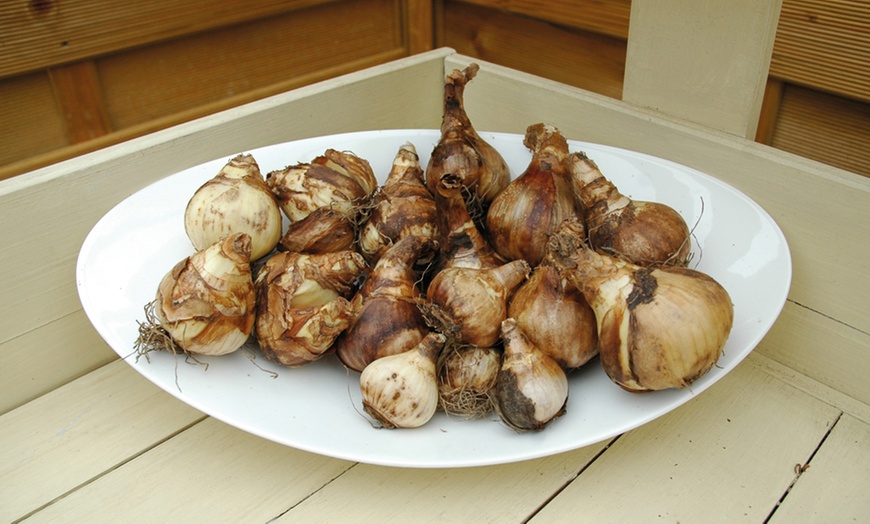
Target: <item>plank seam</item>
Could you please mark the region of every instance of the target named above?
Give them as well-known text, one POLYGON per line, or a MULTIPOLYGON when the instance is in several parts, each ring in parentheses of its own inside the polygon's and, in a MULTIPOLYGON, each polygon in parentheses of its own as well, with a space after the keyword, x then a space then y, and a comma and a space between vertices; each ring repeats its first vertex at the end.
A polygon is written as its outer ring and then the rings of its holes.
POLYGON ((555 498, 561 494, 566 488, 578 478, 595 462, 612 446, 625 434, 620 434, 611 440, 578 470, 575 475, 560 486, 533 511, 524 519, 520 522, 526 524, 538 514, 542 510, 555 498))
POLYGON ((357 462, 352 464, 346 469, 341 472, 295 503, 288 507, 288 508, 271 519, 266 522, 270 524, 277 521, 310 498, 315 495, 341 477, 360 464, 357 462))
POLYGON ((199 418, 149 445, 91 478, 73 487, 49 501, 12 521, 12 524, 17 524, 22 522, 63 499, 75 492, 93 483, 107 475, 117 470, 173 438, 190 429, 209 418, 206 414, 199 418))
POLYGON ((795 476, 782 495, 763 522, 767 524, 771 519, 797 483, 804 472, 810 467, 812 460, 823 445, 842 417, 844 413, 841 411, 821 439, 804 464, 795 464, 795 476))

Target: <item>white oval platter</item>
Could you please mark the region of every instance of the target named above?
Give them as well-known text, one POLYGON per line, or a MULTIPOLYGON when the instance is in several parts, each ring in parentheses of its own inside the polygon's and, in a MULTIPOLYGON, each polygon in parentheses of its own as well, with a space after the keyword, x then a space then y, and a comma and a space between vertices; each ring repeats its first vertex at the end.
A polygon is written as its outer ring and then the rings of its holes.
MULTIPOLYGON (((77 263, 77 284, 83 308, 100 335, 128 364, 159 387, 202 412, 255 435, 296 448, 341 459, 388 466, 427 468, 468 467, 521 461, 564 452, 611 438, 651 421, 691 400, 723 377, 754 349, 779 315, 787 296, 791 278, 791 259, 786 241, 779 227, 759 205, 733 187, 703 173, 666 160, 623 149, 569 140, 571 151, 583 151, 598 164, 605 176, 630 198, 663 202, 679 211, 693 229, 693 267, 711 275, 727 289, 735 306, 734 326, 717 366, 687 389, 641 394, 627 393, 609 380, 596 359, 569 375, 570 388, 567 413, 539 432, 517 433, 493 417, 471 421, 439 413, 423 427, 411 430, 376 429, 362 410, 357 373, 345 369, 333 354, 302 368, 290 369, 273 365, 257 353, 256 345, 227 356, 200 359, 209 367, 187 363, 183 356, 150 353, 150 358, 137 358, 133 350, 145 304, 154 299, 158 282, 175 263, 194 252, 183 228, 183 209, 197 188, 217 173, 230 157, 216 159, 167 177, 135 193, 108 212, 92 229, 82 246, 77 263)), ((369 161, 382 183, 399 148, 406 141, 415 145, 424 169, 440 134, 437 130, 385 130, 341 134, 289 142, 238 153, 251 153, 264 173, 300 162, 308 162, 329 148, 351 151, 369 161)), ((481 133, 507 160, 514 178, 526 168, 531 157, 519 134, 481 133)))

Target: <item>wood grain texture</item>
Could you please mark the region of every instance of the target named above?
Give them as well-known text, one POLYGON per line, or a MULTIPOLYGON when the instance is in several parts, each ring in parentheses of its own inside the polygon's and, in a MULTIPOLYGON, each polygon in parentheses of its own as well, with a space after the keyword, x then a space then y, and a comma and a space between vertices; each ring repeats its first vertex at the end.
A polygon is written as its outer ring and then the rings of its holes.
POLYGON ((782 0, 743 0, 724 3, 711 1, 689 2, 678 0, 633 0, 631 34, 628 42, 623 100, 670 115, 748 138, 755 136, 768 73, 776 26, 782 0))
POLYGON ((407 0, 404 2, 405 10, 405 21, 403 25, 407 40, 408 54, 416 54, 433 49, 435 44, 434 39, 434 27, 435 23, 434 14, 434 2, 430 0, 407 0))
POLYGON ((779 111, 785 82, 769 77, 766 85, 757 131, 756 129, 755 141, 763 144, 770 145, 777 121, 779 111))
MULTIPOLYGON (((0 128, 0 166, 62 148, 68 145, 62 116, 54 99, 53 91, 47 73, 39 72, 10 78, 0 79, 0 121, 5 122, 0 128)), ((0 173, 0 180, 7 178, 0 173)))
POLYGON ((81 309, 52 321, 36 330, 25 333, 0 344, 0 383, 4 384, 4 393, 0 398, 0 414, 5 413, 45 394, 116 359, 118 355, 109 348, 93 327, 81 309))
POLYGON ((244 2, 229 0, 191 0, 184 2, 169 0, 154 0, 147 2, 130 2, 122 0, 105 0, 98 2, 64 2, 60 0, 11 0, 0 3, 0 38, 4 51, 0 56, 0 78, 77 61, 223 26, 229 26, 330 2, 335 0, 252 0, 244 2))
POLYGON ((64 119, 67 137, 70 143, 80 143, 109 133, 112 131, 107 110, 105 106, 97 70, 93 61, 85 61, 58 67, 47 70, 52 86, 54 95, 64 119))
MULTIPOLYGON (((794 463, 807 461, 840 413, 837 409, 793 388, 745 362, 714 386, 679 409, 624 435, 575 480, 568 485, 532 519, 532 523, 560 522, 567 515, 575 515, 574 522, 647 522, 659 520, 673 522, 761 522, 769 514, 780 495, 786 492, 795 476, 794 463), (597 486, 620 486, 604 493, 597 486)), ((833 520, 839 521, 839 513, 832 513, 833 520)))
POLYGON ((117 53, 98 61, 97 65, 105 94, 105 102, 113 126, 120 129, 170 115, 256 89, 356 61, 386 51, 402 49, 400 18, 392 0, 361 1, 357 0, 324 5, 184 38, 123 53, 117 53))
POLYGON ((859 362, 870 354, 870 334, 857 329, 841 326, 834 320, 793 302, 789 302, 767 336, 758 348, 761 353, 793 369, 835 389, 848 394, 861 402, 870 403, 870 385, 866 379, 867 369, 859 362))
MULTIPOLYGON (((355 522, 377 522, 381 521, 427 523, 434 524, 468 522, 470 515, 475 515, 474 522, 520 522, 536 511, 541 503, 542 495, 556 491, 569 482, 595 458, 608 443, 604 442, 550 457, 510 464, 470 468, 434 469, 415 469, 391 468, 361 464, 355 467, 283 515, 277 522, 326 522, 348 516, 355 522), (376 504, 367 503, 376 499, 376 504)), ((502 426, 503 431, 513 431, 502 426)))
POLYGON ((523 16, 456 2, 445 5, 444 20, 438 36, 439 45, 451 47, 464 54, 616 98, 620 98, 622 93, 622 80, 625 67, 625 40, 592 33, 572 31, 523 16))
POLYGON ((34 515, 30 522, 111 522, 145 520, 152 522, 181 522, 193 519, 202 522, 269 522, 351 467, 352 463, 309 453, 271 442, 208 418, 168 441, 136 457, 34 515), (142 482, 147 479, 147 488, 142 482))
POLYGON ((859 522, 870 516, 870 499, 866 495, 867 481, 870 477, 870 425, 844 414, 837 422, 818 451, 811 459, 800 464, 808 467, 800 474, 792 488, 768 521, 775 524, 804 521, 836 520, 840 522, 859 522))
POLYGON ((503 11, 508 13, 517 14, 558 25, 609 36, 624 40, 627 39, 631 4, 631 0, 460 0, 458 1, 446 1, 447 9, 453 9, 448 4, 471 4, 503 11))
POLYGON ((870 141, 870 105, 794 85, 788 85, 783 88, 775 127, 771 133, 770 144, 779 149, 821 161, 866 176, 870 176, 870 150, 867 146, 870 141))
POLYGON ((0 473, 4 479, 15 479, 15 482, 0 482, 0 520, 10 522, 37 510, 40 506, 84 485, 165 439, 204 418, 202 414, 177 400, 142 378, 126 363, 117 361, 0 417, 0 473))
POLYGON ((843 0, 783 0, 782 9, 770 69, 771 75, 796 84, 815 88, 825 92, 837 93, 853 99, 870 102, 870 8, 865 1, 843 0))

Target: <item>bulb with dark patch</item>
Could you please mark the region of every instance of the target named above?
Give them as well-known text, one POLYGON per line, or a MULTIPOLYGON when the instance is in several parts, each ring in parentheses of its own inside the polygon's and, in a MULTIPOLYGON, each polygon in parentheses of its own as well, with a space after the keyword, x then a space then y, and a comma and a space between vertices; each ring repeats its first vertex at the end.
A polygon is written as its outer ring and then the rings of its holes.
POLYGON ((707 274, 691 269, 668 266, 649 268, 595 252, 578 240, 572 229, 580 226, 567 222, 550 239, 554 259, 568 281, 583 293, 596 315, 601 363, 610 378, 627 391, 641 392, 674 388, 684 388, 708 372, 720 357, 733 324, 733 305, 725 288, 707 274))
POLYGON ((276 197, 281 208, 291 223, 279 242, 284 250, 312 253, 318 253, 351 249, 356 237, 355 233, 360 214, 377 188, 377 181, 369 163, 365 160, 350 153, 329 149, 308 163, 301 163, 270 172, 266 177, 267 184, 276 197))
POLYGON ((493 393, 494 404, 499 415, 506 424, 518 431, 540 431, 552 421, 565 413, 568 396, 568 383, 566 374, 558 364, 530 342, 514 319, 508 317, 502 324, 502 336, 504 344, 504 353, 501 367, 493 393))
POLYGON ((434 196, 440 219, 440 257, 434 271, 436 273, 442 269, 451 267, 484 268, 493 268, 501 265, 506 261, 499 256, 488 242, 469 212, 463 193, 463 185, 459 178, 451 174, 444 174, 438 183, 434 196))

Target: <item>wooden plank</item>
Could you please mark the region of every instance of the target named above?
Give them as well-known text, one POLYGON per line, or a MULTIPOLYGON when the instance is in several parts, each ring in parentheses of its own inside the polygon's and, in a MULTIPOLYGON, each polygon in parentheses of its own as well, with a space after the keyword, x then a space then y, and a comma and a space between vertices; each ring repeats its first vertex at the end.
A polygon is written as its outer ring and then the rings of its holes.
POLYGON ((117 361, 0 417, 0 477, 7 480, 0 484, 0 521, 9 522, 24 517, 49 502, 89 482, 203 418, 202 414, 175 399, 141 377, 126 363, 117 361))
POLYGON ((865 520, 870 513, 870 499, 866 491, 870 470, 870 425, 845 414, 839 419, 818 451, 808 462, 800 463, 810 466, 800 473, 794 486, 788 493, 783 502, 775 511, 768 522, 773 524, 803 521, 858 522, 865 520))
POLYGON ((0 167, 0 180, 32 171, 66 160, 176 125, 294 89, 339 76, 400 59, 405 56, 404 49, 396 49, 371 55, 362 59, 346 62, 308 74, 300 74, 279 82, 223 98, 217 101, 196 106, 119 130, 86 142, 62 147, 0 167))
POLYGON ((763 144, 770 145, 777 122, 785 82, 769 77, 767 83, 762 104, 758 127, 756 131, 755 141, 763 144))
MULTIPOLYGON (((0 166, 21 160, 65 146, 69 143, 66 137, 62 116, 54 102, 52 88, 47 74, 40 72, 7 79, 0 79, 0 120, 4 123, 0 128, 0 166)), ((0 174, 0 179, 6 178, 0 174)))
POLYGON ((0 382, 3 386, 3 393, 0 397, 0 415, 20 406, 110 362, 117 358, 117 354, 108 347, 87 319, 83 311, 79 310, 49 323, 37 330, 29 332, 0 344, 0 382))
POLYGON ((767 356, 761 351, 754 351, 745 359, 758 368, 780 380, 826 403, 863 422, 870 424, 870 405, 831 387, 767 356))
POLYGON ((71 143, 80 143, 109 133, 112 131, 107 110, 104 104, 96 67, 93 61, 84 61, 65 66, 49 69, 48 73, 57 102, 64 119, 68 138, 71 143))
POLYGON ((448 1, 446 9, 451 9, 450 4, 468 3, 517 14, 543 21, 626 40, 628 35, 631 0, 552 0, 548 1, 534 0, 461 0, 452 2, 448 1))
POLYGON ((870 11, 866 3, 849 0, 783 0, 782 9, 770 69, 771 75, 784 80, 870 103, 870 19, 870 11))
POLYGON ((623 100, 667 114, 747 138, 755 137, 769 65, 782 0, 743 0, 732 2, 687 2, 680 0, 634 0, 632 4, 630 34, 627 52, 623 100))
POLYGON ((760 352, 780 363, 839 391, 847 393, 858 401, 870 404, 870 385, 866 379, 866 367, 856 361, 861 358, 866 359, 870 352, 870 333, 841 326, 837 321, 789 301, 768 335, 758 347, 760 352))
POLYGON ((531 523, 563 522, 566 515, 573 515, 573 522, 646 522, 660 520, 673 522, 740 521, 762 522, 795 477, 794 464, 806 462, 839 415, 839 411, 744 362, 720 382, 682 407, 621 437, 581 475, 567 486, 532 519, 531 523))
POLYGON ((15 0, 0 3, 0 21, 3 27, 2 40, 4 51, 0 56, 0 78, 77 61, 151 43, 220 27, 230 27, 242 23, 330 2, 335 0, 253 0, 242 2, 231 0, 193 0, 182 2, 171 0, 154 0, 147 2, 130 2, 122 0, 106 0, 99 2, 69 2, 15 0))
POLYGON ((511 464, 459 469, 414 469, 390 468, 360 464, 282 515, 276 522, 321 522, 340 521, 350 515, 355 522, 389 521, 442 524, 450 522, 520 522, 535 512, 548 496, 570 481, 607 446, 601 443, 554 456, 511 464))
POLYGON ((311 74, 388 51, 404 52, 399 13, 393 0, 353 0, 315 7, 238 25, 229 31, 221 29, 105 57, 97 61, 106 105, 114 127, 119 129, 185 111, 191 108, 307 74, 311 74))
POLYGON ((860 102, 788 84, 784 89, 776 124, 771 136, 770 144, 779 149, 797 154, 870 177, 870 151, 866 146, 870 141, 870 104, 860 102))
POLYGON ((404 0, 405 17, 403 26, 406 33, 408 53, 413 55, 430 50, 434 48, 434 14, 433 1, 429 0, 404 0))
POLYGON ((461 3, 446 4, 440 44, 452 47, 461 53, 529 73, 552 79, 573 86, 618 98, 622 95, 622 81, 625 64, 625 41, 616 38, 588 33, 579 33, 526 17, 461 3))
MULTIPOLYGON (((73 341, 66 349, 60 346, 57 332, 45 326, 81 310, 75 283, 75 263, 81 244, 92 227, 110 208, 139 189, 163 177, 199 163, 277 142, 347 131, 390 128, 437 128, 440 122, 443 85, 443 57, 450 50, 438 50, 372 70, 366 70, 265 99, 248 106, 242 106, 70 160, 63 163, 0 182, 0 223, 21 225, 7 231, 6 249, 0 250, 0 286, 6 299, 0 306, 0 368, 21 368, 29 363, 26 353, 15 350, 14 340, 26 334, 28 346, 68 350, 79 356, 84 350, 73 341), (341 115, 341 118, 324 118, 324 115, 341 115)), ((82 373, 82 367, 73 366, 66 377, 37 375, 34 380, 51 379, 34 386, 34 390, 50 389, 82 373)), ((63 333, 67 337, 79 337, 78 330, 63 333)))
POLYGON ((106 474, 33 515, 27 522, 129 522, 145 520, 155 522, 269 522, 353 466, 353 463, 305 452, 271 442, 209 418, 164 443, 106 474))

